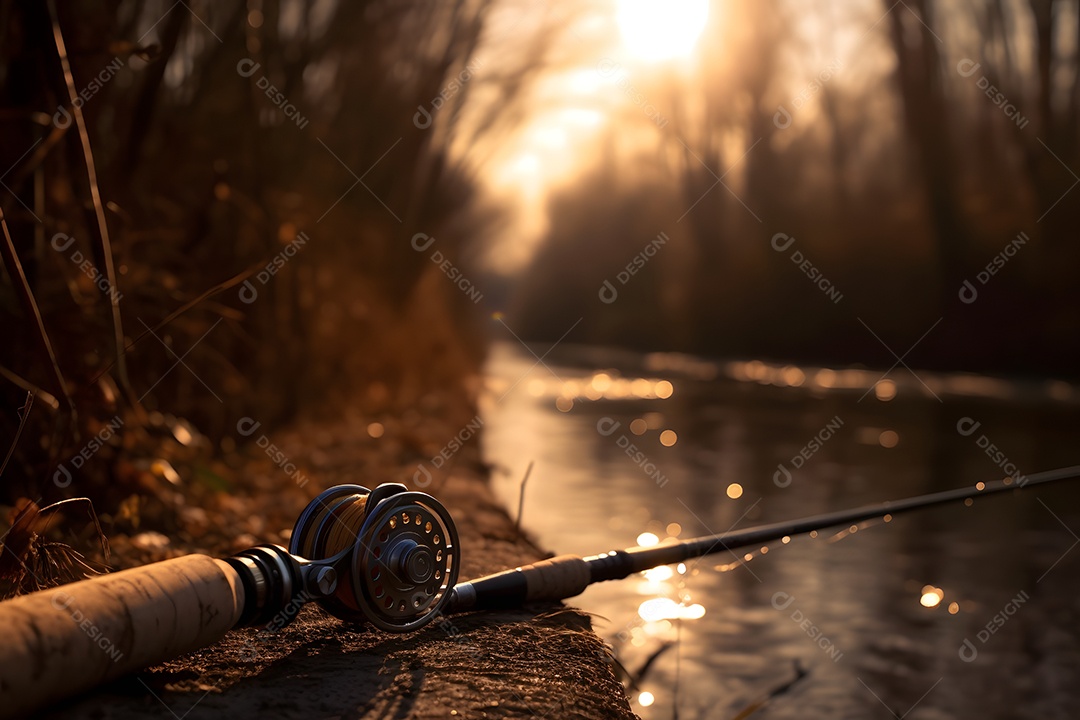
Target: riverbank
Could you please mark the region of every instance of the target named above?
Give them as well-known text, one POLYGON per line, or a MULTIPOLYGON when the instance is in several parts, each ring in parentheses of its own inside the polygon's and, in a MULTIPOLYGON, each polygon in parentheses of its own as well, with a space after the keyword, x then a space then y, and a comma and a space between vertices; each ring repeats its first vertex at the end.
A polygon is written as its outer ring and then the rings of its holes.
MULTIPOLYGON (((572 718, 634 718, 622 688, 613 675, 604 646, 584 613, 555 604, 513 611, 453 617, 451 626, 431 627, 403 636, 343 624, 314 607, 306 607, 294 624, 273 635, 256 637, 256 629, 237 630, 218 644, 158 666, 52 709, 50 717, 111 718, 266 716, 289 718, 499 718, 503 717, 572 718)), ((411 480, 417 464, 406 464, 392 428, 381 428, 390 441, 373 445, 366 420, 356 418, 327 422, 308 421, 268 438, 282 454, 272 456, 257 444, 231 463, 237 486, 229 493, 216 493, 207 511, 209 533, 233 538, 233 544, 271 541, 287 544, 287 530, 306 502, 325 486, 347 482, 372 486, 378 482, 411 480), (286 457, 307 482, 284 482, 279 457, 286 457)), ((446 505, 457 523, 463 555, 461 578, 469 578, 534 561, 547 555, 518 531, 495 499, 475 450, 470 444, 460 452, 447 476, 436 476, 429 491, 446 505)), ((197 550, 226 553, 234 548, 207 547, 206 535, 181 535, 191 542, 169 545, 167 556, 197 550)), ((118 537, 113 543, 121 555, 147 549, 145 540, 118 537)))

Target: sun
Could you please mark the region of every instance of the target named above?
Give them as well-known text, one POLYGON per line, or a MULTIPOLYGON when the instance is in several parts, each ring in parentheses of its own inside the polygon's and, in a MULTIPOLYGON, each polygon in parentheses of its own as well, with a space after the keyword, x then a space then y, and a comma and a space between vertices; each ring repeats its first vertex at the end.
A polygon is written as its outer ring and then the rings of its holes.
POLYGON ((709 0, 617 0, 616 19, 626 48, 633 56, 646 61, 662 61, 686 56, 690 54, 708 19, 709 0))

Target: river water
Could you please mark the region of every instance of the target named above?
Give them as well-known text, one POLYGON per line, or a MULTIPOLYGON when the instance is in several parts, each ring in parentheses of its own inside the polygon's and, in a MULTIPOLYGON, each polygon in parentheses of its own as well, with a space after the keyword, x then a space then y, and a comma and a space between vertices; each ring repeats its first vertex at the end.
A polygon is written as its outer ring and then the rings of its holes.
MULTIPOLYGON (((585 555, 675 537, 683 539, 1080 463, 1080 391, 1062 382, 1013 383, 967 375, 852 370, 782 366, 758 362, 716 363, 685 356, 566 346, 552 350, 509 342, 496 344, 488 361, 483 399, 485 459, 494 466, 495 488, 512 514, 517 512, 520 484, 530 462, 534 465, 525 489, 524 527, 553 552, 585 555)), ((1080 706, 1080 481, 904 515, 838 535, 836 529, 756 549, 749 559, 728 553, 592 587, 570 603, 596 615, 594 625, 632 675, 655 656, 630 696, 642 718, 737 718, 755 708, 754 718, 1077 718, 1080 706)))

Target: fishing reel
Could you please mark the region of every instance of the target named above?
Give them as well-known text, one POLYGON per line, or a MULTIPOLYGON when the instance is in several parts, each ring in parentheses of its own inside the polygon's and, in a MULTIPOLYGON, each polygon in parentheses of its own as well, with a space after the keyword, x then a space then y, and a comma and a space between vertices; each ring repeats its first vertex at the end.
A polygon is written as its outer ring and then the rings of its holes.
POLYGON ((418 629, 437 616, 448 601, 460 569, 460 550, 456 527, 447 509, 431 495, 410 491, 402 484, 381 484, 373 490, 357 485, 340 485, 322 492, 307 505, 294 526, 288 551, 278 546, 262 545, 225 560, 240 572, 247 599, 241 625, 266 624, 276 630, 291 621, 305 602, 314 601, 331 614, 348 622, 369 622, 382 630, 401 633, 418 629))

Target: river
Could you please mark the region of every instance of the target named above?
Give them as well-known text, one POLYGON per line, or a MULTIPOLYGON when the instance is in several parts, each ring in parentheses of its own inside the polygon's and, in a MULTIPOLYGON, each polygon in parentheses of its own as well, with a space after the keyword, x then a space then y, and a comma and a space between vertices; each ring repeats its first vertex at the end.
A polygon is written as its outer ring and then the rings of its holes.
MULTIPOLYGON (((523 526, 551 551, 583 555, 676 537, 682 539, 987 481, 1080 463, 1080 391, 1064 382, 1006 382, 989 378, 920 372, 796 367, 757 362, 715 362, 674 354, 642 354, 586 346, 532 347, 501 341, 489 355, 483 399, 485 460, 494 467, 495 488, 511 513, 516 515, 522 476, 534 464, 525 489, 523 526)), ((1080 718, 1080 486, 1078 482, 918 512, 846 531, 791 538, 745 556, 728 553, 592 587, 570 603, 593 614, 596 628, 631 674, 656 655, 630 697, 642 718, 737 718, 755 708, 754 718, 1080 718)))

